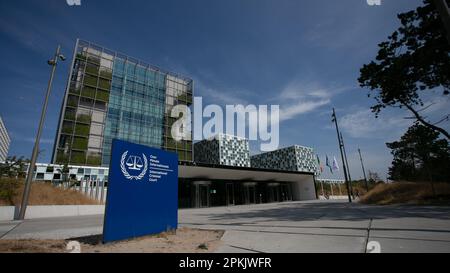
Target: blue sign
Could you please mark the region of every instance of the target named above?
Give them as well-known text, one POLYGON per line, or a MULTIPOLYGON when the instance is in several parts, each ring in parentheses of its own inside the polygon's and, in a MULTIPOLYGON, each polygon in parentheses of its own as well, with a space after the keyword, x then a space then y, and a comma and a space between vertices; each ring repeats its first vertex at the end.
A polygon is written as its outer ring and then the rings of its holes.
POLYGON ((177 229, 178 221, 178 154, 114 139, 112 143, 112 154, 109 169, 109 178, 103 232, 103 239, 104 243, 159 233, 170 230, 177 229))

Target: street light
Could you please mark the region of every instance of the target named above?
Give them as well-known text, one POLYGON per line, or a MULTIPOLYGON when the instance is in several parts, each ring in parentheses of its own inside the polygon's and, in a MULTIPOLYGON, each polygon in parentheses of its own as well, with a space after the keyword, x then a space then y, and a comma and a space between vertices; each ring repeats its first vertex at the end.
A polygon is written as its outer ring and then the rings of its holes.
POLYGON ((53 59, 49 60, 48 63, 51 67, 52 66, 50 79, 48 83, 47 91, 42 111, 39 125, 32 154, 31 161, 29 166, 25 185, 19 214, 19 220, 24 220, 30 192, 31 185, 33 178, 34 170, 39 150, 39 144, 41 136, 48 104, 48 102, 51 91, 52 84, 58 60, 65 61, 66 57, 60 53, 61 49, 61 45, 58 45, 53 59))
POLYGON ((358 150, 360 158, 363 174, 364 176, 365 184, 367 192, 369 191, 368 181, 367 178, 364 165, 363 160, 361 153, 361 149, 359 147, 358 150))
POLYGON ((343 146, 344 146, 342 141, 341 136, 338 125, 337 117, 335 109, 333 107, 332 122, 334 122, 335 123, 337 134, 339 145, 341 155, 343 166, 344 174, 347 190, 349 203, 352 203, 352 198, 350 185, 348 176, 347 174, 347 170, 344 157, 343 150, 343 146))

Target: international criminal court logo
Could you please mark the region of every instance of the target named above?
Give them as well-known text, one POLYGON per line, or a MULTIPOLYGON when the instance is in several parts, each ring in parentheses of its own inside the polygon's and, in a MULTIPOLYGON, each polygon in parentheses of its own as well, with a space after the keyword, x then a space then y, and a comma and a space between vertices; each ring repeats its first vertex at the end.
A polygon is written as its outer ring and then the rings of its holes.
POLYGON ((148 163, 147 158, 143 153, 141 158, 141 156, 132 155, 128 156, 128 151, 127 151, 122 154, 120 165, 121 169, 121 170, 126 179, 131 180, 140 180, 144 177, 146 173, 148 168, 148 163))

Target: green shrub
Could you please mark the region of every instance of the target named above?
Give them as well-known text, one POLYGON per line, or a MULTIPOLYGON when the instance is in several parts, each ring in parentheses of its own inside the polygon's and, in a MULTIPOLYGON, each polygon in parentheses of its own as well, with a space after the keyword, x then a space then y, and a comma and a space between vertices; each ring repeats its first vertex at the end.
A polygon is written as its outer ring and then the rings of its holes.
POLYGON ((20 184, 18 180, 13 178, 0 178, 0 199, 1 203, 5 203, 9 205, 14 205, 14 199, 17 195, 20 184))

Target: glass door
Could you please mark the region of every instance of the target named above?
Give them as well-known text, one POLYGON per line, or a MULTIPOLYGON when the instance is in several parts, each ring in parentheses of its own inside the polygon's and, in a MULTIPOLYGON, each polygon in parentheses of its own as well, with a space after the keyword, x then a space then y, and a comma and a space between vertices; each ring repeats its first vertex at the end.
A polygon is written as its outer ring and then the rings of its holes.
POLYGON ((233 206, 235 205, 234 194, 234 185, 231 183, 227 183, 226 186, 226 202, 227 206, 233 206))

